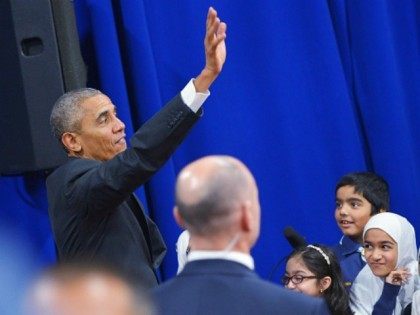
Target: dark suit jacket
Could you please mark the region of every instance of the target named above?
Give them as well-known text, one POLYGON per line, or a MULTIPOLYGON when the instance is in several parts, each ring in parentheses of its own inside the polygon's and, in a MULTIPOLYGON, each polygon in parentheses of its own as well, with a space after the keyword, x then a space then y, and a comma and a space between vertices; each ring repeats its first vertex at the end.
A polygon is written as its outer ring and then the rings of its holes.
POLYGON ((231 261, 215 259, 216 260, 200 260, 187 263, 183 270, 178 276, 154 289, 153 294, 158 313, 162 315, 171 314, 181 314, 185 315, 192 314, 204 315, 223 314, 235 315, 258 314, 264 315, 275 314, 300 315, 307 314, 330 314, 327 306, 322 299, 314 298, 288 290, 261 279, 251 270, 241 264, 231 261))
POLYGON ((199 117, 186 106, 178 95, 139 129, 131 139, 131 147, 110 160, 105 162, 71 157, 68 162, 54 171, 47 179, 47 186, 50 218, 60 261, 82 260, 109 265, 138 283, 150 288, 158 284, 153 268, 158 267, 166 251, 165 245, 158 229, 151 219, 145 215, 141 205, 135 197, 133 191, 148 180, 168 159, 199 117))

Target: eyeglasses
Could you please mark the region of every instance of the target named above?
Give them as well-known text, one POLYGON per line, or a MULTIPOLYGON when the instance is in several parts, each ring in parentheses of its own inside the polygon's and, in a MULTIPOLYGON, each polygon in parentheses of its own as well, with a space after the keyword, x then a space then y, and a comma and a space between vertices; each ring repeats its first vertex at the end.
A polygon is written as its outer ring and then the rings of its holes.
POLYGON ((285 286, 289 284, 289 283, 291 280, 293 284, 299 284, 303 282, 303 280, 308 279, 314 279, 318 277, 314 276, 310 276, 294 275, 290 277, 284 275, 281 280, 282 282, 285 286))

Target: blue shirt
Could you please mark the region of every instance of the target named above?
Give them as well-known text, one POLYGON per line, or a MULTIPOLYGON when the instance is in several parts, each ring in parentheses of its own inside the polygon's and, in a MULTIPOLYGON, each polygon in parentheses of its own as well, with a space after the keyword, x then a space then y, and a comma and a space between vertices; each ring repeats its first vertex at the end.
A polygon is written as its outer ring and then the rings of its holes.
POLYGON ((362 257, 360 250, 361 246, 359 243, 354 241, 347 236, 343 236, 339 243, 332 248, 340 264, 342 270, 343 280, 347 290, 349 290, 353 282, 359 273, 366 264, 362 257))

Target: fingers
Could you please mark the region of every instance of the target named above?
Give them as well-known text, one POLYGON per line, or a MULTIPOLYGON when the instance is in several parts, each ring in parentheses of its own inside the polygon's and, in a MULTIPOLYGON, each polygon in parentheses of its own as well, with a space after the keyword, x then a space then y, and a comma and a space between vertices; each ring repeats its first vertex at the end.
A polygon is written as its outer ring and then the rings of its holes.
POLYGON ((411 276, 411 274, 407 268, 397 268, 391 272, 387 278, 388 278, 390 283, 396 285, 401 285, 407 283, 411 276))
POLYGON ((212 44, 212 40, 213 41, 217 34, 218 33, 216 33, 221 23, 220 24, 220 20, 218 17, 214 17, 216 18, 210 23, 206 32, 206 40, 208 44, 212 44))
POLYGON ((407 283, 411 276, 411 274, 408 269, 404 268, 404 270, 402 271, 400 275, 403 283, 407 283))
POLYGON ((220 18, 217 17, 217 12, 211 7, 210 6, 208 13, 206 25, 206 37, 205 39, 207 44, 216 46, 222 41, 226 38, 226 31, 227 27, 226 23, 220 21, 220 18))
POLYGON ((227 27, 226 23, 222 22, 221 22, 218 27, 216 32, 217 44, 222 41, 226 38, 226 33, 227 27))
POLYGON ((226 35, 227 26, 226 23, 222 22, 219 25, 219 26, 216 33, 218 37, 219 36, 226 35))
POLYGON ((207 33, 210 27, 214 22, 217 16, 217 13, 215 9, 211 7, 210 7, 208 11, 206 23, 206 29, 207 33))
POLYGON ((204 69, 203 68, 204 73, 203 77, 207 76, 208 78, 204 81, 213 82, 218 75, 221 71, 225 62, 226 58, 226 47, 225 43, 227 24, 221 21, 217 14, 217 12, 214 8, 210 7, 208 11, 206 23, 206 32, 204 40, 204 44, 205 52, 206 63, 204 69), (209 77, 212 80, 208 80, 209 77))

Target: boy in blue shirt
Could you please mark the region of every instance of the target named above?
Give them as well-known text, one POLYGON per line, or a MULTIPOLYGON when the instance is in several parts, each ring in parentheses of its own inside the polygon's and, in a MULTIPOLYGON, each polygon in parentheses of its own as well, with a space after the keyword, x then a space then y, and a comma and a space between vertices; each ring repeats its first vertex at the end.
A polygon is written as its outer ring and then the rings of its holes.
POLYGON ((381 212, 389 211, 389 192, 387 182, 380 176, 370 172, 359 172, 355 173, 350 173, 342 177, 336 185, 336 201, 335 218, 338 226, 344 234, 339 243, 333 248, 341 267, 345 285, 349 290, 357 275, 366 263, 363 256, 363 242, 362 238, 363 230, 370 217, 381 212))

